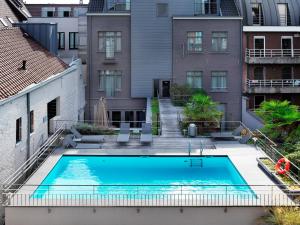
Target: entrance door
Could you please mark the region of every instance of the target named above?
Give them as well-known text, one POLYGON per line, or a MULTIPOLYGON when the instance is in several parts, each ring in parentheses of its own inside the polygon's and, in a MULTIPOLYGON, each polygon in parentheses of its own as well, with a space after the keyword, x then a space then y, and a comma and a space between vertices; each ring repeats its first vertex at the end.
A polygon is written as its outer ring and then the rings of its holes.
POLYGON ((263 36, 257 36, 255 37, 254 38, 254 45, 255 53, 255 57, 264 57, 265 55, 265 37, 263 36))
POLYGON ((58 99, 55 99, 51 101, 47 104, 47 110, 48 126, 48 135, 50 135, 50 120, 56 116, 58 115, 58 99))
POLYGON ((282 37, 281 41, 282 53, 283 56, 293 56, 293 44, 292 39, 293 41, 292 37, 282 37))
POLYGON ((162 81, 162 97, 170 97, 170 81, 162 81))

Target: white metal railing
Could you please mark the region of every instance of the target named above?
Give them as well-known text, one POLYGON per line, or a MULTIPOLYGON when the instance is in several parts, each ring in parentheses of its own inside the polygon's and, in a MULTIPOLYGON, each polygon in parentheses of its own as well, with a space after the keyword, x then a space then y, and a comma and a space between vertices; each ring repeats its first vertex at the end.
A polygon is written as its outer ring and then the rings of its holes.
POLYGON ((254 87, 290 87, 300 87, 300 79, 275 79, 271 80, 247 80, 247 85, 249 88, 254 87))
MULTIPOLYGON (((62 123, 60 126, 52 136, 35 152, 31 155, 29 159, 24 162, 14 173, 3 182, 3 184, 5 184, 3 188, 5 190, 12 188, 15 184, 16 183, 21 181, 19 180, 26 180, 26 178, 32 174, 34 165, 43 157, 46 155, 46 157, 51 153, 50 149, 52 148, 55 143, 63 133, 64 129, 64 125, 62 123)), ((43 158, 44 162, 45 158, 43 158)))
POLYGON ((246 49, 246 57, 263 58, 282 57, 300 57, 300 49, 246 49))
MULTIPOLYGON (((15 193, 12 191, 3 193, 3 206, 17 207, 40 206, 88 206, 111 207, 115 206, 120 207, 132 207, 139 206, 152 207, 193 206, 200 207, 203 206, 264 206, 299 206, 299 193, 293 192, 283 192, 289 189, 285 186, 281 189, 274 185, 77 185, 44 185, 36 186, 32 185, 22 186, 22 188, 15 193)), ((293 185, 299 191, 300 185, 293 185)))

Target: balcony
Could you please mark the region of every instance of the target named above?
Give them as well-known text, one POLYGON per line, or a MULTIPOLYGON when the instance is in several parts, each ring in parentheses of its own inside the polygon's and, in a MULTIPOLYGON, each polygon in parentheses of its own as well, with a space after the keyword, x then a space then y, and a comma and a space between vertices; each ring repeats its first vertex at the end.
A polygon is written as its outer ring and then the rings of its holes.
POLYGON ((106 7, 105 7, 107 12, 130 12, 131 5, 131 1, 129 0, 107 0, 106 3, 106 7))
POLYGON ((246 63, 251 64, 300 64, 300 49, 246 49, 245 60, 246 63))
POLYGON ((265 94, 286 93, 300 93, 300 79, 278 79, 274 80, 247 80, 247 93, 252 94, 265 94))

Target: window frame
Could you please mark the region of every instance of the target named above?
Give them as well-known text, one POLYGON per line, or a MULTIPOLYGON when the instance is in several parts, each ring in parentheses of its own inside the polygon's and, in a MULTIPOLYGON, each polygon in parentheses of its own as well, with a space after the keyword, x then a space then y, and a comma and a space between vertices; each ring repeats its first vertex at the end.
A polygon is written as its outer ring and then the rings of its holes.
POLYGON ((191 54, 196 54, 203 53, 203 32, 201 31, 189 31, 186 33, 187 41, 187 52, 191 54), (197 44, 196 42, 197 38, 200 38, 201 42, 201 44, 197 44), (200 50, 196 50, 197 47, 195 47, 196 45, 200 45, 200 50), (194 36, 189 36, 189 34, 193 34, 193 32, 195 36, 193 37, 194 36), (190 48, 190 45, 194 45, 195 46, 192 48, 190 48), (190 43, 190 40, 192 39, 194 43, 190 43), (201 34, 199 35, 201 36, 197 37, 197 33, 201 34))
POLYGON ((224 71, 225 70, 221 71, 212 71, 211 74, 211 90, 214 92, 220 92, 227 91, 228 89, 228 71, 224 71), (213 78, 216 77, 225 77, 225 87, 213 87, 213 78), (214 73, 223 73, 226 75, 214 75, 214 73))
POLYGON ((264 24, 264 18, 263 7, 262 3, 258 2, 254 3, 255 2, 251 3, 252 20, 252 24, 255 26, 263 26, 264 24), (257 6, 259 15, 258 16, 258 23, 255 23, 254 17, 253 14, 253 10, 255 7, 253 6, 257 6))
POLYGON ((65 32, 58 32, 58 49, 61 50, 65 50, 66 49, 65 42, 66 44, 65 39, 66 39, 65 36, 65 32), (63 49, 61 46, 61 40, 60 35, 63 34, 63 49))
POLYGON ((288 26, 288 9, 289 11, 288 7, 288 4, 286 3, 277 3, 277 9, 279 22, 279 26, 288 26), (280 14, 280 11, 279 6, 283 6, 284 5, 285 7, 285 20, 283 25, 282 20, 282 18, 280 14))
POLYGON ((69 32, 69 48, 70 50, 74 50, 78 49, 79 41, 78 32, 69 32), (72 44, 71 39, 71 35, 74 34, 74 39, 72 40, 74 40, 72 44), (71 44, 75 45, 73 46, 75 47, 71 47, 71 44), (76 37, 77 35, 77 39, 76 37))
POLYGON ((34 128, 34 112, 32 109, 30 112, 30 124, 29 131, 30 129, 30 134, 34 133, 35 129, 34 128))
POLYGON ((107 97, 113 97, 115 96, 107 95, 107 80, 106 80, 108 76, 111 76, 115 78, 113 79, 120 79, 118 80, 113 81, 116 82, 116 86, 114 88, 113 92, 121 92, 122 90, 122 71, 120 70, 100 70, 98 71, 99 81, 99 86, 98 90, 105 93, 107 97))
POLYGON ((159 2, 161 3, 156 3, 156 16, 159 17, 169 17, 169 4, 167 3, 159 2), (164 14, 160 14, 159 6, 160 8, 160 6, 162 7, 166 7, 163 9, 165 9, 165 13, 164 14))
POLYGON ((190 86, 193 89, 202 89, 203 87, 203 71, 197 71, 193 70, 195 71, 187 71, 186 74, 186 84, 190 86), (201 82, 201 87, 194 87, 193 84, 196 84, 195 83, 193 79, 193 83, 192 86, 190 83, 189 85, 188 79, 189 77, 193 78, 197 77, 195 78, 199 78, 201 79, 200 84, 201 82), (196 75, 196 73, 199 73, 199 75, 196 75), (189 76, 189 73, 193 73, 191 74, 189 76))
POLYGON ((55 15, 55 11, 47 10, 46 13, 46 17, 49 18, 53 18, 55 15), (47 13, 52 13, 52 16, 48 16, 50 15, 47 13))
POLYGON ((211 51, 215 53, 224 53, 228 52, 228 43, 229 37, 228 39, 229 34, 228 36, 228 31, 212 31, 211 36, 211 51), (222 46, 222 39, 223 39, 226 38, 226 49, 222 50, 220 47, 222 46), (213 37, 214 34, 218 34, 216 33, 222 33, 226 35, 226 37, 213 37), (216 39, 217 39, 217 49, 214 49, 213 46, 213 40, 216 39))
POLYGON ((16 139, 16 144, 20 143, 22 140, 22 117, 18 117, 20 118, 16 119, 16 137, 15 141, 16 139))
POLYGON ((114 59, 115 57, 115 53, 121 53, 122 51, 122 32, 120 31, 99 31, 98 34, 98 51, 105 54, 106 59, 114 59), (112 39, 113 43, 113 51, 109 52, 107 47, 108 39, 112 39), (111 52, 112 56, 107 55, 111 52), (113 35, 109 35, 109 33, 113 33, 113 35), (101 47, 102 45, 102 49, 101 47))

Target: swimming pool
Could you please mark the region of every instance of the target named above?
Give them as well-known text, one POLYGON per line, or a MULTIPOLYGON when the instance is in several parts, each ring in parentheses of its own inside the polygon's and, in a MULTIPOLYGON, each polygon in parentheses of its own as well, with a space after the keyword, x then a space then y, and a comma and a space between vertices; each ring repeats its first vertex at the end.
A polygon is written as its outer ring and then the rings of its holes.
POLYGON ((253 195, 252 191, 231 161, 227 156, 182 157, 178 156, 62 156, 55 166, 35 191, 32 197, 39 198, 43 198, 50 194, 127 194, 131 195, 138 194, 221 194, 242 194, 253 195))

